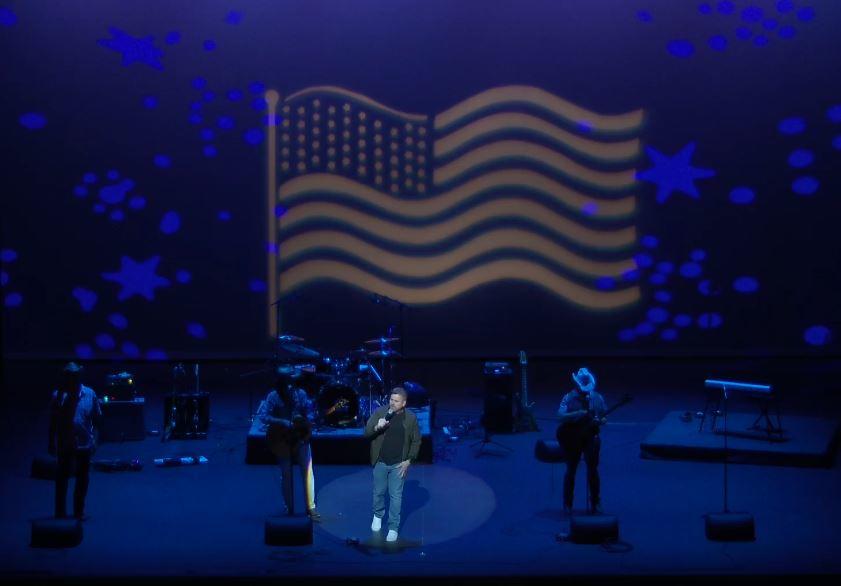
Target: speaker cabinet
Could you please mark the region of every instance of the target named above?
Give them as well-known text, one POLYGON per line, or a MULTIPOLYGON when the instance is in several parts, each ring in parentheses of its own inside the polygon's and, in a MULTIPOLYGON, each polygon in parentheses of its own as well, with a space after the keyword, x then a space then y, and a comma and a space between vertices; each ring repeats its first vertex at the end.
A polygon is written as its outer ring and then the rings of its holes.
POLYGON ((619 540, 619 527, 618 518, 613 515, 573 515, 570 519, 570 527, 569 540, 575 543, 586 544, 599 544, 609 541, 619 540))
POLYGON ((306 515, 288 515, 268 518, 265 523, 264 540, 266 545, 308 545, 313 543, 313 533, 312 520, 306 515))
POLYGON ((486 431, 494 433, 510 433, 514 430, 513 395, 514 383, 513 372, 509 364, 504 362, 486 362, 484 369, 484 408, 482 420, 482 425, 486 431))
POLYGON ((51 518, 32 521, 30 546, 34 547, 55 548, 66 548, 78 546, 81 542, 83 537, 82 525, 80 521, 76 519, 64 518, 51 518))
POLYGON ((755 526, 753 516, 747 513, 722 512, 720 513, 710 513, 706 515, 705 522, 705 530, 707 539, 715 541, 755 541, 755 526))

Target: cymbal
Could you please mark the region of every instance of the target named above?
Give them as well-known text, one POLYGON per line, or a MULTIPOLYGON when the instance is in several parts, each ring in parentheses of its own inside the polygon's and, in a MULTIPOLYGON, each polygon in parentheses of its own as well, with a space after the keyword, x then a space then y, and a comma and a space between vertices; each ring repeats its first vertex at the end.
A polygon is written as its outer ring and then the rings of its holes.
POLYGON ((401 338, 394 337, 388 338, 382 337, 375 339, 367 340, 363 343, 368 344, 384 344, 397 341, 401 338))
POLYGON ((380 358, 399 357, 403 356, 399 352, 392 350, 378 350, 374 351, 368 352, 368 355, 374 357, 380 358))
POLYGON ((288 334, 284 334, 277 337, 280 342, 303 342, 305 339, 295 335, 288 334))
POLYGON ((317 358, 321 355, 318 351, 302 346, 302 345, 290 342, 291 343, 281 343, 280 347, 287 352, 295 356, 311 358, 317 358))

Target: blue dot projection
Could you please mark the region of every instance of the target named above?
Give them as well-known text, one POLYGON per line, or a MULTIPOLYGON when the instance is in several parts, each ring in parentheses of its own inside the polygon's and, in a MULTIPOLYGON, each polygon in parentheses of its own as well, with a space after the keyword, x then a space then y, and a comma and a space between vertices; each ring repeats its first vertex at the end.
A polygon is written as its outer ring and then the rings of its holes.
POLYGON ((753 202, 755 198, 755 192, 750 187, 737 187, 730 191, 729 197, 731 202, 737 205, 746 205, 753 202))
POLYGON ((803 133, 806 128, 806 123, 804 119, 800 117, 791 117, 782 120, 779 122, 778 127, 779 132, 786 135, 794 135, 803 133))
POLYGON ((720 0, 717 4, 717 8, 719 13, 727 15, 735 13, 735 7, 734 3, 730 0, 720 0))
POLYGON ((170 168, 172 164, 170 157, 160 154, 154 155, 153 161, 155 165, 160 168, 170 168))
POLYGON ((105 333, 101 333, 96 335, 95 340, 96 346, 105 351, 110 351, 114 349, 116 345, 116 343, 112 335, 105 333))
POLYGON ((124 342, 121 346, 121 350, 124 355, 129 358, 138 358, 141 354, 139 347, 135 343, 131 342, 124 342))
POLYGON ((156 270, 160 260, 160 256, 155 256, 143 261, 137 262, 127 256, 123 256, 121 260, 121 267, 117 272, 105 273, 101 275, 104 280, 118 283, 121 287, 118 297, 118 301, 124 301, 136 295, 142 296, 148 300, 154 300, 154 290, 159 287, 169 287, 169 280, 156 274, 156 270))
POLYGON ((788 160, 788 164, 792 167, 800 169, 810 166, 814 161, 814 155, 812 151, 807 149, 796 149, 790 154, 788 160))
POLYGON ((211 39, 210 39, 203 41, 203 49, 206 51, 213 51, 215 50, 217 46, 215 41, 211 39))
POLYGON ((803 338, 806 343, 812 346, 824 346, 830 343, 832 338, 832 332, 827 326, 819 325, 814 325, 806 329, 803 334, 803 338))
POLYGON ((97 40, 97 44, 103 47, 122 54, 122 65, 127 67, 135 63, 141 63, 158 70, 163 70, 164 66, 159 60, 165 55, 162 50, 154 46, 154 37, 135 38, 116 27, 109 27, 109 32, 113 38, 97 40))
POLYGON ((696 199, 700 197, 699 193, 694 183, 695 180, 708 178, 716 175, 714 170, 695 167, 690 164, 690 160, 695 150, 695 142, 690 142, 671 158, 651 147, 646 147, 646 153, 654 166, 646 170, 637 173, 637 178, 646 181, 656 184, 658 188, 656 198, 658 203, 663 204, 675 190, 696 199))
POLYGON ((192 278, 192 276, 190 272, 184 269, 181 269, 176 272, 175 278, 178 283, 182 284, 186 284, 190 282, 192 278))
POLYGON ((265 84, 256 80, 248 84, 247 91, 253 94, 260 94, 249 103, 245 100, 246 90, 239 88, 229 88, 224 91, 225 101, 216 100, 216 92, 209 88, 209 81, 202 77, 195 77, 191 83, 192 88, 201 92, 201 100, 195 100, 190 103, 188 120, 193 126, 201 125, 207 116, 210 124, 222 131, 218 136, 212 128, 204 127, 199 130, 199 136, 205 144, 201 146, 202 155, 209 159, 216 158, 220 152, 219 144, 211 144, 211 141, 223 141, 229 144, 233 137, 225 138, 222 133, 237 128, 243 120, 246 127, 240 134, 238 142, 249 147, 257 147, 264 142, 264 130, 260 127, 268 124, 264 119, 261 125, 254 117, 254 111, 260 112, 266 109, 266 103, 262 94, 265 90, 265 84))
POLYGON ((187 324, 187 330, 188 334, 194 338, 199 339, 204 339, 208 336, 204 326, 202 324, 195 322, 191 322, 187 324))
POLYGON ((750 294, 757 292, 759 289, 759 282, 756 278, 749 276, 742 276, 733 281, 733 289, 739 293, 750 294))
POLYGON ((217 216, 219 220, 223 222, 227 222, 231 220, 231 216, 232 217, 230 212, 226 210, 222 210, 218 212, 217 216))
MULTIPOLYGON (((787 159, 787 163, 790 168, 797 170, 810 168, 820 155, 814 148, 800 146, 791 151, 787 159)), ((811 174, 795 176, 791 181, 791 190, 795 195, 808 197, 816 194, 820 189, 821 179, 811 174)), ((803 133, 807 127, 806 119, 801 116, 793 116, 779 121, 777 128, 782 134, 790 136, 803 133)), ((816 131, 824 130, 820 124, 833 124, 841 122, 841 105, 836 104, 828 107, 826 111, 826 119, 818 119, 816 131)), ((837 150, 841 150, 841 139, 837 135, 830 144, 837 150)))
POLYGON ((179 214, 173 210, 165 213, 160 223, 160 231, 167 235, 171 235, 177 232, 181 226, 181 222, 179 214))
MULTIPOLYGON (((14 262, 18 259, 18 254, 14 249, 5 248, 0 251, 0 267, 3 267, 0 271, 0 284, 4 289, 11 281, 11 277, 7 269, 8 265, 14 262)), ((11 309, 19 307, 23 302, 23 297, 21 293, 13 291, 4 294, 4 307, 11 309)))
POLYGON ((75 352, 78 357, 82 359, 89 359, 94 356, 94 352, 92 347, 88 344, 80 344, 75 347, 75 352))
POLYGON ((723 51, 727 48, 728 44, 726 37, 719 35, 714 35, 708 39, 708 44, 710 48, 716 51, 723 51))
POLYGON ((93 291, 82 287, 75 287, 72 292, 73 297, 78 301, 82 311, 88 313, 92 311, 96 304, 99 296, 93 291))
POLYGON ((717 329, 722 325, 723 319, 720 314, 713 312, 709 312, 700 315, 697 319, 697 324, 700 329, 717 329))
MULTIPOLYGON (((147 203, 143 195, 135 194, 130 195, 136 184, 132 179, 121 177, 119 172, 112 169, 102 174, 107 180, 113 182, 102 185, 96 192, 98 199, 92 206, 94 213, 101 215, 109 212, 108 216, 112 221, 119 222, 125 220, 125 211, 119 207, 127 202, 129 210, 136 211, 142 210, 147 203)), ((72 191, 74 196, 81 199, 86 198, 90 195, 90 191, 96 189, 100 176, 94 172, 87 172, 83 174, 81 183, 74 187, 72 191)))
POLYGON ((225 20, 226 23, 232 25, 239 25, 242 21, 244 17, 243 13, 231 10, 227 13, 225 20))
POLYGON ((253 292, 258 293, 263 293, 266 289, 266 282, 261 279, 252 279, 249 283, 249 289, 253 292))
POLYGON ((29 130, 39 130, 45 127, 47 123, 47 119, 43 114, 34 112, 22 114, 19 118, 19 123, 25 128, 29 130))
POLYGON ((180 43, 181 39, 181 33, 178 31, 171 31, 166 34, 165 40, 166 45, 176 45, 180 43))
POLYGON ((667 43, 667 50, 672 56, 685 59, 691 57, 695 52, 695 47, 693 43, 684 39, 675 39, 677 40, 672 40, 667 43))
POLYGON ((158 98, 152 95, 143 97, 143 106, 147 109, 153 110, 157 108, 159 104, 158 98))
POLYGON ((819 181, 815 178, 811 176, 803 176, 794 180, 791 187, 795 194, 803 196, 809 196, 814 194, 817 192, 819 185, 819 181))
POLYGON ((656 236, 650 235, 645 235, 640 239, 640 243, 643 247, 651 249, 657 248, 659 244, 659 240, 656 236))
POLYGON ((129 323, 127 318, 123 314, 117 313, 113 313, 108 316, 108 320, 110 324, 114 327, 119 330, 124 330, 128 328, 129 323))
MULTIPOLYGON (((761 6, 759 1, 751 3, 725 0, 718 2, 702 2, 696 5, 692 2, 683 2, 679 4, 685 6, 687 22, 692 18, 703 19, 695 26, 681 27, 682 32, 697 30, 697 38, 686 38, 670 39, 665 41, 666 52, 672 57, 683 60, 689 60, 706 45, 711 52, 722 53, 729 47, 729 35, 734 35, 738 39, 744 41, 751 39, 754 47, 766 47, 772 43, 773 38, 777 37, 782 40, 793 39, 797 33, 796 25, 800 26, 815 19, 816 13, 811 7, 805 6, 795 10, 794 2, 782 8, 778 5, 774 13, 770 8, 761 6)), ((655 20, 655 14, 649 10, 638 10, 635 15, 638 22, 646 24, 649 31, 669 30, 670 19, 660 19, 662 27, 651 25, 655 20)))
POLYGON ((5 7, 0 7, 0 26, 11 27, 15 25, 18 19, 16 14, 10 9, 5 7))
MULTIPOLYGON (((640 253, 635 257, 643 278, 658 287, 651 296, 650 305, 643 307, 639 320, 636 324, 617 330, 617 340, 629 344, 640 338, 658 339, 664 343, 674 343, 679 337, 686 338, 688 333, 679 334, 681 329, 699 332, 718 330, 725 324, 724 316, 710 303, 720 299, 728 292, 718 285, 718 279, 701 278, 704 272, 703 262, 708 258, 707 250, 696 248, 689 251, 684 259, 677 262, 648 253, 640 253), (668 283, 673 274, 680 275, 667 289, 661 288, 668 283), (639 258, 642 254, 644 261, 640 265, 639 258), (656 338, 648 338, 655 333, 656 338), (698 312, 699 306, 704 309, 698 312)), ((759 293, 759 281, 754 277, 744 275, 733 280, 733 294, 744 295, 759 293)), ((646 235, 658 241, 655 235, 646 235)))

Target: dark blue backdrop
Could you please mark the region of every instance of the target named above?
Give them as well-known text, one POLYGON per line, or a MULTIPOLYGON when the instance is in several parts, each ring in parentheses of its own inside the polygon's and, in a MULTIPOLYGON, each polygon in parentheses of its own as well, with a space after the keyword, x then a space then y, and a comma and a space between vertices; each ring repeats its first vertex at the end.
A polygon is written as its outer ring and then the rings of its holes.
MULTIPOLYGON (((824 354, 838 353, 839 165, 841 161, 841 79, 837 76, 841 6, 832 1, 771 0, 674 2, 669 0, 513 1, 265 1, 143 2, 1 0, 0 47, 3 74, 0 119, 3 170, 2 245, 3 342, 5 355, 150 358, 249 355, 267 351, 264 89, 273 88, 285 95, 316 84, 342 86, 403 111, 434 115, 479 92, 501 85, 534 85, 594 111, 613 114, 644 108, 636 224, 641 238, 635 250, 642 301, 629 309, 601 314, 580 310, 531 285, 503 282, 476 289, 446 304, 408 309, 404 314, 406 349, 412 356, 508 354, 522 347, 539 353, 824 354)), ((282 300, 283 328, 328 351, 348 349, 398 323, 398 311, 371 302, 367 294, 338 284, 317 284, 282 300)))

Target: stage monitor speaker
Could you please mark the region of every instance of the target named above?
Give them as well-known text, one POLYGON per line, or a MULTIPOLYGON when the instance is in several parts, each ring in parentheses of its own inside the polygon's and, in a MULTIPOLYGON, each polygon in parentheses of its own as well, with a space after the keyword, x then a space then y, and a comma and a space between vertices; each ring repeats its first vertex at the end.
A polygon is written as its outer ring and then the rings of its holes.
POLYGON ((721 512, 719 513, 708 513, 705 518, 705 529, 707 539, 715 541, 755 541, 755 525, 753 516, 748 513, 721 512))
POLYGON ((536 459, 541 462, 548 463, 555 463, 564 462, 565 458, 564 453, 562 448, 557 440, 549 440, 541 439, 536 442, 534 451, 536 459))
POLYGON ((484 366, 484 379, 485 387, 484 408, 482 420, 482 425, 487 432, 512 433, 514 428, 513 391, 514 385, 513 372, 509 364, 504 362, 486 362, 484 366))
POLYGON ((312 521, 308 515, 287 515, 268 518, 265 523, 264 540, 266 545, 308 545, 313 543, 313 532, 312 521))
POLYGON ((57 548, 66 548, 78 546, 81 542, 83 537, 82 523, 77 519, 63 518, 50 518, 32 521, 31 534, 31 541, 30 545, 34 547, 57 548))
POLYGON ((570 519, 570 524, 569 541, 581 544, 600 544, 609 541, 616 541, 619 537, 619 527, 618 518, 613 515, 573 515, 570 519))

